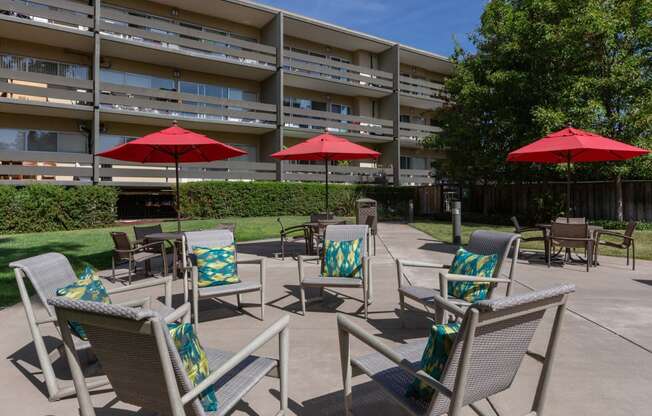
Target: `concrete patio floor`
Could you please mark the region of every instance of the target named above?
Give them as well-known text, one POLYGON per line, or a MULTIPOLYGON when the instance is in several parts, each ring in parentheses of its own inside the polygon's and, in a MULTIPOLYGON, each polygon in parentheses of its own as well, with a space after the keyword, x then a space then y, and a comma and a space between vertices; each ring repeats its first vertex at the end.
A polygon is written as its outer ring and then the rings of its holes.
MULTIPOLYGON (((374 299, 367 323, 360 317, 361 303, 346 296, 360 297, 360 290, 345 290, 339 295, 329 294, 324 302, 310 305, 306 317, 299 314, 297 264, 290 257, 284 261, 271 258, 278 249, 278 241, 239 244, 238 248, 241 258, 253 257, 256 253, 268 256, 266 321, 260 322, 258 305, 245 306, 241 312, 228 303, 203 301, 199 334, 202 345, 235 351, 285 313, 290 315, 290 410, 293 415, 334 415, 343 413, 342 389, 335 312, 346 314, 390 346, 426 336, 431 323, 425 314, 418 312, 399 312, 394 258, 448 262, 456 248, 433 240, 429 236, 404 224, 380 224, 377 256, 373 259, 374 299)), ((652 378, 652 262, 639 261, 635 273, 626 267, 624 258, 601 258, 601 266, 586 273, 581 265, 548 268, 542 263, 519 260, 516 271, 516 293, 569 282, 577 285, 577 292, 571 296, 547 404, 548 415, 650 415, 649 397, 652 378)), ((22 307, 18 304, 1 311, 2 339, 0 348, 0 415, 78 415, 77 400, 72 398, 53 403, 48 402, 22 307)), ((529 411, 540 367, 539 362, 526 358, 512 388, 496 397, 495 402, 503 415, 521 415, 529 411)), ((387 399, 376 385, 363 375, 354 378, 354 410, 357 415, 402 414, 401 410, 387 399)), ((266 379, 250 392, 233 413, 237 415, 273 415, 278 407, 278 380, 266 379)), ((98 415, 152 414, 144 411, 135 413, 130 406, 116 402, 110 390, 92 395, 98 415)), ((547 316, 530 348, 543 355, 552 316, 547 316)), ((411 274, 411 280, 435 287, 437 278, 431 273, 411 274)), ((271 342, 258 352, 262 355, 277 356, 277 342, 271 342)), ((175 305, 181 302, 181 281, 175 283, 175 305)), ((367 352, 366 347, 354 341, 353 355, 367 352)), ((242 268, 243 279, 252 278, 255 269, 242 268)), ((243 297, 255 303, 256 294, 243 297)), ((68 378, 63 370, 60 377, 68 378)), ((149 294, 160 296, 160 291, 149 294)))

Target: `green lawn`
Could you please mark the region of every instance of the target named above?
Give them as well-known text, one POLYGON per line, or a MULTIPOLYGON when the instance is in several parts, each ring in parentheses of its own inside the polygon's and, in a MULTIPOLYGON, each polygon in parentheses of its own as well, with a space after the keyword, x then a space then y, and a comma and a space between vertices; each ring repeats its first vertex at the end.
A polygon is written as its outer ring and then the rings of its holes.
MULTIPOLYGON (((450 243, 452 240, 452 226, 450 222, 432 221, 418 221, 410 224, 410 225, 428 234, 438 241, 450 243)), ((634 235, 636 239, 636 249, 637 259, 643 259, 652 260, 652 231, 636 231, 634 235)), ((513 232, 513 227, 471 223, 465 223, 462 228, 462 240, 465 245, 472 231, 479 229, 503 231, 513 232)), ((609 255, 621 257, 625 257, 626 251, 609 248, 610 247, 600 246, 600 255, 609 255)), ((538 249, 543 251, 543 242, 529 242, 521 246, 528 249, 538 249)), ((534 236, 535 234, 526 232, 526 236, 534 236)))
MULTIPOLYGON (((52 251, 65 253, 78 273, 87 263, 98 269, 106 269, 111 267, 111 258, 113 245, 109 231, 123 231, 128 232, 133 240, 133 226, 109 227, 108 228, 55 232, 16 234, 0 236, 0 307, 10 305, 19 301, 19 297, 13 271, 7 266, 11 261, 52 251)), ((189 231, 209 228, 218 223, 236 223, 236 241, 248 241, 279 236, 280 226, 274 217, 254 217, 252 218, 226 218, 218 220, 192 220, 183 222, 183 231, 189 231)), ((285 226, 295 225, 306 221, 307 217, 294 216, 290 217, 281 217, 285 226)), ((163 231, 176 231, 176 222, 163 222, 163 231)))

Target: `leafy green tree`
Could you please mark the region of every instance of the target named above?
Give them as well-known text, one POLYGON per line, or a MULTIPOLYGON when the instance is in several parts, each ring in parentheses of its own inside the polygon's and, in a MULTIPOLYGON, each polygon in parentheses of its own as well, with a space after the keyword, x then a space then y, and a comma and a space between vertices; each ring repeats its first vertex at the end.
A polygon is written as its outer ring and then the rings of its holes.
MULTIPOLYGON (((443 132, 426 140, 426 146, 447 149, 449 158, 437 166, 444 175, 462 181, 531 181, 559 177, 562 167, 539 165, 507 164, 506 157, 510 151, 563 127, 566 123, 640 146, 652 149, 652 0, 491 0, 485 8, 479 28, 470 36, 477 51, 470 52, 458 47, 452 57, 457 71, 446 84, 452 101, 438 111, 436 118, 443 132)), ((585 164, 577 167, 579 177, 604 178, 620 178, 624 177, 652 178, 652 159, 648 157, 625 162, 598 164, 585 164)))

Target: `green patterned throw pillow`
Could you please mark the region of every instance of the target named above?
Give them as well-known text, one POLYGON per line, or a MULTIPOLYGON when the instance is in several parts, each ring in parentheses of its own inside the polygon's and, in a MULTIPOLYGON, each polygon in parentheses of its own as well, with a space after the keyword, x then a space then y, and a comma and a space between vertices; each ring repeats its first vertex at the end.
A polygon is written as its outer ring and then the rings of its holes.
MULTIPOLYGON (((460 248, 457 252, 448 273, 470 276, 488 278, 492 278, 498 259, 498 254, 488 255, 475 254, 464 249, 460 248)), ((483 300, 487 297, 489 286, 488 284, 482 284, 466 281, 448 281, 448 294, 458 299, 462 299, 471 303, 476 301, 483 300)))
POLYGON ((198 287, 205 287, 239 283, 240 281, 237 275, 237 267, 235 257, 235 244, 225 246, 209 248, 197 246, 192 247, 198 269, 198 287))
MULTIPOLYGON (((431 329, 428 341, 420 362, 420 368, 433 378, 439 381, 460 328, 460 323, 448 323, 450 324, 433 325, 431 329)), ((408 387, 405 394, 407 398, 413 398, 418 400, 429 401, 434 393, 433 389, 425 383, 415 377, 413 381, 408 387)))
MULTIPOLYGON (((178 352, 188 377, 194 386, 196 386, 206 379, 210 373, 207 357, 191 324, 187 323, 170 323, 168 326, 169 333, 178 352)), ((205 411, 212 412, 218 410, 218 403, 215 390, 215 386, 211 385, 199 395, 202 406, 205 411)))
MULTIPOLYGON (((79 300, 99 302, 107 304, 111 303, 108 293, 92 267, 87 266, 80 275, 77 281, 56 291, 57 296, 65 297, 70 299, 79 300)), ((88 340, 84 328, 78 322, 68 321, 72 333, 83 340, 88 340)))
POLYGON ((322 273, 322 277, 339 277, 362 278, 362 238, 348 241, 341 241, 325 240, 323 248, 322 273))

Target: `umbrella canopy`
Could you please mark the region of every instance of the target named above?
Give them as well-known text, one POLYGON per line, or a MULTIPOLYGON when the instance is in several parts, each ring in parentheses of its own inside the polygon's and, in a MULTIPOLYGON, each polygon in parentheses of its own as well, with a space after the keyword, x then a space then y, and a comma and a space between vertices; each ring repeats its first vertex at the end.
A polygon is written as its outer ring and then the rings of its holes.
POLYGON ((626 160, 649 153, 649 150, 643 149, 589 132, 569 126, 559 131, 550 134, 530 144, 509 153, 507 160, 511 162, 524 162, 547 163, 553 164, 564 163, 568 164, 567 175, 567 219, 570 215, 571 183, 571 163, 592 162, 626 160))
POLYGON ((324 161, 325 166, 326 186, 326 212, 328 215, 328 179, 329 175, 328 166, 328 161, 339 160, 375 159, 381 156, 379 152, 351 142, 343 138, 326 133, 324 133, 291 147, 275 153, 270 156, 280 160, 287 160, 324 161))
POLYGON ((178 127, 175 121, 173 126, 147 135, 98 154, 103 157, 126 161, 142 163, 175 163, 176 189, 176 205, 178 230, 181 231, 180 218, 179 193, 179 163, 203 163, 231 158, 247 154, 246 152, 234 147, 227 145, 203 135, 178 127))

